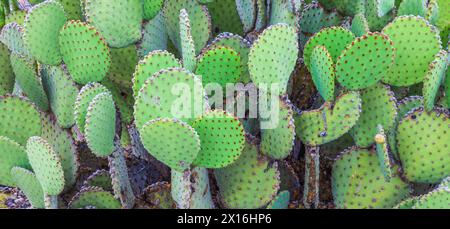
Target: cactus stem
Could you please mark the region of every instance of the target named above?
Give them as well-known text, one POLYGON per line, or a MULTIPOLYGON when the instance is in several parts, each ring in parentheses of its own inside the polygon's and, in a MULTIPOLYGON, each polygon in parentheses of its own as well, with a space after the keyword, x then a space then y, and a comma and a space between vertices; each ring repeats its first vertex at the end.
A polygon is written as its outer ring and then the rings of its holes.
POLYGON ((320 165, 320 160, 319 147, 314 147, 306 146, 305 157, 305 176, 304 187, 303 202, 304 206, 308 209, 313 208, 317 208, 319 204, 319 187, 320 165))

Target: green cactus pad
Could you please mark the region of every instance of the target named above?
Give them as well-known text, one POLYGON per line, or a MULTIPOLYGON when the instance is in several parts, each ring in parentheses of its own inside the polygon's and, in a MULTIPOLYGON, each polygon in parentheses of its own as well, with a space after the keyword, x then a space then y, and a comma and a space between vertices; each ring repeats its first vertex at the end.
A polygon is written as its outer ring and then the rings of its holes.
POLYGON ((408 184, 401 180, 397 174, 393 174, 389 182, 385 180, 383 173, 379 165, 376 153, 372 151, 362 149, 350 148, 342 153, 342 155, 334 162, 332 173, 332 187, 334 202, 337 208, 390 208, 394 207, 395 205, 409 195, 409 189, 408 184))
POLYGON ((4 43, 12 53, 16 53, 20 55, 29 57, 31 56, 23 41, 23 28, 17 24, 15 23, 10 23, 3 27, 3 28, 0 35, 0 41, 4 43))
POLYGON ((134 109, 134 114, 136 126, 139 130, 148 121, 158 118, 177 118, 185 122, 189 122, 204 112, 204 94, 202 84, 200 78, 186 70, 179 68, 169 68, 161 71, 155 74, 151 78, 147 79, 140 90, 135 102, 134 109))
POLYGON ((257 7, 256 2, 257 1, 251 0, 253 1, 243 0, 236 0, 235 2, 238 14, 240 18, 243 25, 244 32, 246 33, 250 31, 254 28, 255 24, 257 7))
POLYGON ((31 168, 27 158, 27 155, 24 147, 19 144, 13 140, 3 136, 0 136, 0 185, 11 186, 13 187, 18 185, 13 178, 10 172, 13 167, 16 166, 27 168, 31 168))
POLYGON ((378 16, 381 17, 387 14, 392 10, 394 9, 395 5, 395 0, 377 0, 377 2, 378 16))
POLYGON ((136 47, 133 43, 133 45, 123 48, 111 48, 110 51, 111 59, 111 63, 108 74, 108 78, 113 82, 119 85, 124 88, 132 88, 132 77, 135 70, 135 66, 137 65, 139 60, 136 47))
POLYGON ((180 33, 181 47, 181 51, 183 62, 183 67, 192 72, 195 70, 197 62, 195 56, 196 56, 195 47, 191 31, 191 23, 189 19, 189 15, 185 9, 181 9, 179 17, 180 23, 180 33))
POLYGON ((41 134, 42 129, 40 115, 36 107, 32 103, 25 99, 21 97, 7 95, 7 96, 0 97, 0 136, 4 136, 9 138, 15 141, 24 147, 29 137, 42 135, 41 134))
POLYGON ((281 95, 286 91, 288 82, 296 64, 298 52, 298 48, 297 33, 294 28, 284 24, 278 24, 267 28, 264 31, 254 43, 250 50, 248 66, 251 78, 256 85, 265 84, 278 84, 281 95))
POLYGON ((64 128, 69 128, 75 124, 74 111, 75 102, 78 94, 78 89, 76 85, 70 76, 59 66, 42 66, 41 69, 41 77, 43 85, 49 100, 50 106, 57 119, 59 125, 64 128))
POLYGON ((361 147, 368 147, 374 143, 374 138, 377 133, 377 126, 382 125, 385 130, 388 131, 394 126, 395 118, 397 115, 397 111, 396 100, 389 87, 382 84, 377 84, 361 91, 362 107, 362 111, 359 119, 355 126, 350 131, 350 133, 354 139, 356 144, 361 147))
POLYGON ((336 9, 340 12, 345 15, 352 16, 363 11, 364 9, 364 0, 336 0, 338 1, 334 1, 336 9))
POLYGON ((390 22, 394 18, 395 14, 395 10, 392 10, 383 16, 379 17, 379 3, 378 5, 379 0, 367 0, 365 6, 365 16, 371 31, 378 31, 382 30, 384 26, 390 22))
POLYGON ((80 20, 83 18, 81 6, 80 2, 85 0, 57 0, 61 5, 66 13, 68 20, 80 20))
POLYGON ((89 147, 96 156, 101 157, 107 157, 113 152, 114 146, 113 142, 114 142, 116 123, 116 111, 114 102, 112 96, 109 92, 105 92, 95 96, 93 100, 90 102, 87 110, 85 128, 85 136, 87 143, 89 147))
POLYGON ((125 47, 137 41, 141 38, 141 31, 143 16, 143 7, 140 0, 129 0, 125 1, 121 0, 85 0, 85 14, 87 22, 98 29, 98 30, 104 37, 109 46, 119 48, 125 47))
POLYGON ((370 33, 358 38, 349 45, 343 52, 336 62, 336 76, 341 85, 350 90, 357 90, 367 88, 375 84, 382 79, 382 78, 391 67, 393 63, 395 55, 394 45, 388 37, 380 33, 370 33))
POLYGON ((295 135, 295 127, 293 115, 293 111, 291 106, 288 102, 281 99, 279 104, 280 108, 278 112, 278 123, 275 128, 271 129, 261 129, 261 143, 260 147, 261 153, 270 157, 276 159, 280 160, 286 158, 290 154, 292 150, 294 145, 295 135))
POLYGON ((101 36, 94 27, 80 21, 68 21, 61 30, 59 42, 60 42, 61 51, 63 58, 68 70, 75 81, 80 84, 86 84, 90 82, 100 82, 107 74, 111 63, 111 59, 108 47, 101 36), (78 46, 73 43, 80 44, 84 44, 79 46, 78 46))
POLYGON ((61 62, 62 58, 59 45, 59 32, 67 20, 67 18, 63 8, 58 2, 51 0, 50 1, 46 1, 35 6, 28 12, 24 25, 24 41, 32 56, 37 60, 45 64, 53 65, 57 65, 61 62))
POLYGON ((10 61, 10 53, 7 47, 1 43, 0 44, 0 95, 4 95, 10 93, 12 93, 14 87, 15 81, 13 70, 10 61))
POLYGON ((270 4, 271 12, 268 23, 269 25, 273 25, 281 23, 289 24, 291 26, 296 26, 298 22, 298 20, 297 16, 294 11, 290 9, 290 5, 293 4, 291 1, 283 0, 281 1, 271 1, 270 4))
POLYGON ((171 1, 166 1, 163 10, 164 17, 166 22, 167 30, 169 37, 172 41, 179 51, 181 51, 181 43, 180 32, 179 15, 181 9, 186 9, 191 23, 191 32, 194 42, 195 46, 196 54, 199 54, 201 50, 207 43, 210 37, 211 33, 211 20, 206 6, 201 5, 195 0, 173 0, 171 1))
POLYGON ((156 73, 163 69, 177 67, 181 68, 182 66, 179 60, 176 59, 174 55, 166 51, 157 50, 150 53, 142 60, 138 64, 136 67, 133 78, 133 87, 132 85, 134 97, 137 98, 139 91, 142 87, 147 79, 152 77, 156 73))
POLYGON ((435 27, 428 24, 426 20, 420 17, 412 16, 402 16, 397 18, 383 29, 383 33, 389 36, 393 42, 396 50, 396 55, 393 66, 383 79, 384 82, 394 86, 408 86, 422 82, 426 74, 429 65, 441 48, 441 42, 437 31, 435 27), (416 34, 415 39, 411 39, 410 34, 416 34))
POLYGON ((212 42, 210 48, 212 45, 217 46, 223 46, 232 48, 233 50, 239 54, 241 62, 242 68, 242 75, 240 80, 241 82, 246 84, 250 82, 249 72, 248 67, 248 57, 250 49, 250 43, 246 40, 238 35, 236 35, 229 33, 222 33, 217 36, 212 42))
POLYGON ((115 198, 119 199, 123 208, 130 209, 135 205, 135 198, 128 173, 128 170, 126 162, 125 154, 125 150, 118 145, 119 143, 117 142, 116 148, 112 155, 108 158, 111 177, 111 181, 115 198))
POLYGON ((25 195, 32 206, 32 207, 36 209, 40 209, 45 208, 44 199, 44 193, 41 185, 34 173, 26 169, 19 167, 13 167, 11 170, 11 176, 16 184, 25 195))
POLYGON ((420 197, 413 197, 406 199, 397 204, 394 208, 395 209, 412 209, 413 207, 417 202, 419 198, 420 197))
POLYGON ((201 145, 201 149, 194 163, 197 166, 208 168, 222 168, 228 166, 239 158, 244 147, 245 141, 244 130, 240 121, 232 115, 220 110, 215 110, 213 111, 208 111, 201 117, 192 122, 192 126, 197 132, 200 138, 201 145))
POLYGON ((195 73, 202 77, 203 85, 207 85, 211 83, 216 83, 225 88, 227 84, 234 84, 238 82, 241 78, 243 69, 242 65, 241 58, 237 52, 230 48, 222 46, 214 46, 209 49, 204 51, 199 58, 198 65, 195 73))
POLYGON ((383 128, 383 126, 379 125, 378 124, 377 130, 378 128, 378 132, 375 136, 376 150, 378 159, 381 169, 382 172, 386 181, 390 181, 392 177, 393 172, 392 170, 393 166, 390 158, 389 150, 387 141, 387 137, 383 128))
POLYGON ((63 168, 61 162, 61 157, 53 149, 46 140, 40 137, 33 136, 29 139, 27 143, 26 149, 29 161, 35 173, 37 178, 41 184, 45 194, 54 196, 59 195, 63 191, 65 184, 64 173, 63 168))
POLYGON ((315 3, 310 4, 305 6, 302 13, 299 24, 302 32, 310 34, 314 34, 318 32, 322 29, 327 27, 336 26, 340 24, 340 19, 337 12, 326 12, 319 4, 315 3))
POLYGON ((159 13, 163 6, 164 2, 164 0, 142 0, 143 8, 143 18, 147 20, 151 20, 152 19, 159 13))
POLYGON ((98 83, 91 83, 86 85, 80 90, 80 91, 76 99, 75 106, 75 119, 77 126, 81 132, 82 133, 84 133, 85 128, 86 116, 89 104, 93 99, 93 98, 99 94, 106 92, 108 92, 108 89, 104 86, 98 83))
POLYGON ((236 34, 244 34, 244 28, 243 24, 240 19, 236 5, 236 0, 221 0, 219 1, 213 1, 210 3, 206 4, 211 16, 212 27, 215 34, 218 34, 224 32, 228 32, 236 34))
POLYGON ((256 0, 257 8, 257 13, 256 11, 257 17, 256 15, 255 30, 257 31, 261 31, 266 26, 267 16, 268 12, 267 11, 266 2, 263 0, 256 0))
POLYGON ((194 129, 184 122, 174 119, 156 119, 146 123, 141 129, 140 134, 143 145, 151 155, 171 168, 181 172, 188 169, 197 156, 200 149, 200 140, 198 135, 194 129))
POLYGON ((147 55, 151 52, 157 50, 166 50, 168 47, 168 37, 166 29, 165 22, 162 12, 161 12, 150 21, 144 22, 143 27, 143 32, 142 30, 143 35, 141 40, 137 45, 139 56, 141 59, 147 55))
POLYGON ((258 153, 257 146, 252 143, 247 143, 242 153, 242 154, 236 162, 226 168, 218 169, 214 171, 217 182, 222 203, 226 208, 239 209, 261 208, 270 202, 276 195, 280 186, 279 173, 276 163, 271 166, 270 167, 267 159, 263 157, 259 157, 258 153))
POLYGON ((35 63, 31 62, 27 59, 17 55, 17 54, 12 53, 10 57, 11 63, 14 73, 17 82, 22 90, 23 93, 43 111, 47 111, 49 108, 49 104, 48 99, 43 87, 41 80, 36 72, 36 68, 35 63))
POLYGON ((105 191, 98 187, 85 187, 78 193, 72 199, 69 204, 69 209, 82 209, 90 207, 93 207, 97 209, 121 209, 121 205, 119 200, 115 199, 113 195, 109 192, 105 191))
POLYGON ((425 17, 427 8, 427 1, 425 0, 403 0, 400 4, 397 13, 398 16, 407 15, 411 15, 425 17))
POLYGON ((356 37, 360 37, 370 31, 368 23, 364 15, 365 14, 358 13, 353 17, 351 26, 351 30, 356 37))
POLYGON ((427 111, 431 111, 433 109, 435 102, 440 86, 444 79, 448 65, 448 54, 446 50, 441 50, 436 56, 434 60, 430 63, 427 74, 425 75, 423 84, 423 88, 424 106, 427 111))
POLYGON ((107 191, 112 191, 113 187, 112 186, 112 180, 110 174, 107 170, 97 170, 84 181, 83 186, 86 187, 99 187, 107 191))
POLYGON ((333 62, 335 62, 341 54, 344 49, 354 40, 355 36, 348 30, 342 27, 332 27, 323 29, 319 32, 309 39, 305 46, 303 53, 303 58, 304 62, 308 69, 310 69, 311 54, 314 48, 319 45, 323 46, 327 49, 330 54, 332 58, 333 62))
POLYGON ((290 196, 290 195, 289 191, 282 191, 271 201, 267 207, 267 209, 287 209, 289 204, 290 196))
POLYGON ((414 203, 413 209, 450 209, 450 188, 446 187, 444 188, 439 188, 431 192, 420 197, 415 204, 414 203))
POLYGON ((398 126, 397 131, 397 147, 399 156, 403 166, 405 176, 409 181, 423 183, 438 183, 444 178, 450 175, 450 162, 447 156, 448 152, 448 144, 450 137, 450 133, 448 130, 450 123, 449 115, 443 111, 437 110, 430 112, 425 112, 423 108, 417 108, 408 113, 402 120, 398 126))
POLYGON ((118 85, 114 83, 109 80, 103 80, 102 83, 105 87, 109 90, 113 97, 113 99, 120 113, 122 123, 124 123, 128 124, 132 122, 133 116, 133 110, 134 98, 130 95, 132 95, 132 93, 131 89, 126 88, 122 88, 118 85))
POLYGON ((297 136, 306 144, 312 146, 318 146, 332 141, 337 139, 348 132, 357 122, 360 116, 361 108, 361 99, 358 92, 349 92, 338 97, 333 107, 328 103, 324 104, 320 109, 309 111, 305 111, 295 118, 295 123, 297 136))
POLYGON ((42 133, 41 137, 45 139, 52 147, 61 159, 61 163, 64 173, 65 182, 66 190, 70 189, 75 184, 79 169, 79 166, 76 148, 74 141, 69 131, 65 130, 61 128, 53 117, 47 115, 43 115, 42 120, 42 133))
POLYGON ((333 101, 335 96, 334 92, 335 88, 335 73, 334 64, 332 59, 327 49, 323 46, 316 46, 313 50, 311 54, 310 67, 311 75, 314 83, 321 96, 327 101, 333 101))

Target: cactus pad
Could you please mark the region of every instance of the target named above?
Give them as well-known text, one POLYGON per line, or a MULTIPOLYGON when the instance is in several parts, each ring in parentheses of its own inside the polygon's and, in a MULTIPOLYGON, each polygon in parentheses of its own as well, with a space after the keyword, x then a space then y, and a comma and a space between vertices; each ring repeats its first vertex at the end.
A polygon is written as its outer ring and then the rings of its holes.
POLYGON ((430 62, 432 62, 435 56, 441 48, 441 43, 438 32, 434 26, 428 24, 426 20, 420 17, 410 16, 402 16, 396 18, 393 22, 389 24, 383 29, 383 33, 389 36, 393 42, 396 50, 396 55, 393 66, 383 79, 384 82, 394 86, 408 86, 422 82, 426 74, 430 62), (411 39, 411 34, 417 34, 416 39, 411 39))
POLYGON ((282 191, 273 199, 267 207, 267 209, 287 209, 289 204, 290 196, 290 195, 289 191, 282 191))
POLYGON ((99 33, 95 28, 81 21, 68 21, 61 30, 59 41, 63 58, 68 70, 75 81, 80 84, 86 84, 90 82, 100 82, 107 74, 111 63, 111 59, 108 47, 99 33), (82 45, 73 45, 76 44, 84 44, 82 45))
POLYGON ((12 186, 16 186, 18 185, 12 177, 10 172, 13 167, 16 166, 27 168, 31 168, 28 161, 26 152, 24 147, 20 145, 15 141, 3 136, 0 136, 0 185, 12 186))
POLYGON ((450 209, 450 189, 449 187, 445 187, 443 188, 439 188, 431 192, 420 197, 414 205, 413 208, 416 209, 450 209))
POLYGON ((198 135, 194 129, 187 124, 181 121, 173 119, 156 119, 146 123, 141 129, 140 133, 143 144, 150 154, 173 169, 181 172, 189 168, 197 156, 200 150, 200 140, 198 135))
POLYGON ((35 6, 29 11, 26 17, 24 25, 24 41, 32 56, 42 63, 52 65, 57 65, 61 62, 62 58, 59 45, 59 32, 67 20, 67 18, 63 8, 58 2, 51 0, 50 1, 46 1, 35 6))
POLYGON ((427 111, 431 111, 433 109, 435 102, 440 86, 444 79, 446 72, 448 64, 448 56, 447 51, 441 50, 436 56, 435 60, 430 63, 428 71, 424 78, 423 87, 424 106, 427 111))
POLYGON ((340 25, 340 19, 337 12, 326 12, 320 5, 316 3, 311 3, 313 4, 306 5, 303 10, 302 15, 299 22, 302 32, 312 34, 319 32, 321 29, 332 26, 340 25))
POLYGON ((336 76, 341 85, 351 90, 357 90, 369 87, 379 82, 393 64, 395 53, 392 41, 388 37, 380 33, 370 33, 358 38, 349 45, 343 52, 336 62, 336 76))
POLYGON ((444 178, 450 175, 449 159, 446 155, 448 154, 448 145, 450 137, 449 127, 450 123, 449 114, 439 110, 434 110, 430 112, 425 112, 423 108, 416 108, 405 116, 397 127, 397 147, 399 156, 403 166, 405 176, 409 181, 423 183, 438 183, 444 178))
POLYGON ((163 6, 164 2, 164 0, 142 0, 143 8, 143 18, 147 20, 151 20, 152 19, 159 13, 163 6))
POLYGON ((332 59, 327 49, 323 46, 316 46, 313 50, 311 54, 310 67, 311 75, 314 83, 321 96, 327 101, 334 101, 335 92, 334 94, 335 87, 335 73, 334 64, 332 59))
MULTIPOLYGON (((69 20, 81 20, 83 16, 81 7, 80 0, 57 0, 61 5, 64 9, 69 20)), ((81 0, 83 1, 85 0, 81 0)))
POLYGON ((143 27, 143 32, 142 30, 143 35, 141 40, 137 45, 138 51, 140 58, 144 57, 149 53, 156 50, 166 50, 168 47, 168 37, 165 24, 165 21, 161 11, 159 14, 150 21, 144 22, 143 27))
POLYGON ((180 23, 180 33, 181 47, 181 51, 183 62, 183 67, 192 72, 194 72, 197 63, 195 58, 196 54, 195 50, 195 46, 192 35, 191 24, 188 13, 185 9, 181 9, 179 17, 180 23))
POLYGON ((248 64, 251 78, 256 85, 263 84, 278 84, 281 94, 286 91, 289 78, 295 67, 298 53, 298 42, 297 33, 294 28, 284 24, 278 24, 267 28, 254 43, 250 50, 248 64))
POLYGON ((108 74, 108 78, 113 82, 119 85, 124 88, 132 88, 132 76, 134 72, 135 67, 138 63, 138 56, 136 47, 134 44, 124 48, 111 48, 110 51, 111 59, 111 63, 110 68, 108 74))
POLYGON ((201 149, 194 163, 197 166, 208 168, 222 168, 227 166, 237 160, 241 153, 245 143, 244 129, 239 120, 233 116, 221 110, 215 110, 213 111, 208 111, 201 117, 192 122, 192 126, 197 132, 200 138, 201 145, 201 149))
POLYGON ((0 35, 0 41, 7 46, 9 50, 13 53, 16 53, 20 55, 30 57, 30 56, 29 52, 24 43, 23 38, 24 31, 22 27, 16 23, 10 23, 3 27, 3 28, 0 35))
POLYGON ((368 23, 364 15, 365 14, 358 13, 353 17, 351 27, 351 31, 356 35, 354 36, 359 37, 369 32, 370 31, 368 23))
POLYGON ((48 143, 47 141, 40 137, 31 137, 27 143, 26 149, 29 161, 35 173, 37 178, 41 184, 45 194, 54 196, 59 194, 63 191, 65 184, 64 176, 64 172, 61 163, 61 158, 53 149, 48 143))
POLYGON ((387 138, 387 137, 382 126, 378 124, 377 130, 378 128, 378 132, 375 136, 376 150, 378 159, 381 169, 382 172, 386 181, 390 181, 391 180, 393 171, 392 170, 393 166, 390 158, 388 145, 387 138))
POLYGON ((7 47, 1 43, 0 44, 0 95, 4 95, 12 92, 13 90, 15 81, 12 67, 10 63, 10 53, 7 47))
POLYGON ((125 47, 137 41, 141 38, 141 25, 143 18, 143 8, 140 0, 129 0, 125 1, 121 0, 85 0, 85 13, 87 22, 97 28, 104 37, 109 46, 118 48, 125 47))
POLYGON ((91 83, 86 85, 80 90, 80 91, 76 99, 75 106, 75 120, 78 127, 82 134, 83 133, 84 133, 85 128, 86 116, 89 104, 93 99, 93 98, 99 94, 106 92, 108 92, 108 89, 104 86, 98 83, 91 83))
POLYGON ((26 169, 19 167, 15 167, 11 169, 11 175, 13 179, 22 192, 23 191, 28 200, 32 206, 32 207, 37 209, 41 208, 41 209, 45 207, 44 202, 44 193, 40 183, 36 177, 34 173, 26 169))
POLYGON ((86 117, 85 130, 85 135, 87 143, 89 147, 96 156, 100 157, 104 157, 108 156, 113 152, 114 146, 113 142, 115 137, 116 119, 116 114, 115 105, 112 96, 109 92, 107 92, 96 95, 89 104, 87 111, 86 117))
POLYGON ((228 32, 236 34, 243 34, 244 30, 243 24, 240 19, 237 9, 236 4, 236 0, 221 0, 219 1, 210 1, 211 3, 206 4, 211 16, 212 28, 215 34, 223 32, 228 32))
POLYGON ((411 15, 425 17, 427 8, 427 1, 425 0, 402 0, 398 8, 397 14, 398 16, 407 15, 411 15))
POLYGON ((93 207, 97 209, 120 209, 121 207, 119 200, 115 199, 113 195, 109 192, 105 191, 98 187, 85 187, 78 193, 72 199, 69 204, 69 209, 83 209, 89 207, 93 207))

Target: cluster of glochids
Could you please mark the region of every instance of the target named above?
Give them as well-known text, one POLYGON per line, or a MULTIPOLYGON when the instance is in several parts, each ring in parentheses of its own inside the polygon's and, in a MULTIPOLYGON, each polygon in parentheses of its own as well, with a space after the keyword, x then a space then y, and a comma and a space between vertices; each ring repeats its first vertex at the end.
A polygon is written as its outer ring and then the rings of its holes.
POLYGON ((450 2, 446 0, 286 0, 275 1, 253 0, 0 0, 0 185, 20 188, 33 208, 278 208, 323 207, 323 196, 330 195, 333 208, 450 208, 450 118, 450 76, 447 69, 450 20, 450 2), (276 84, 280 87, 279 94, 273 95, 278 105, 275 119, 278 124, 275 128, 261 128, 266 115, 261 109, 257 117, 238 117, 211 104, 206 85, 215 84, 221 86, 253 83, 260 97, 265 92, 260 85, 276 84), (326 178, 331 184, 328 193, 319 180, 324 161, 331 162, 332 173, 326 178), (181 107, 197 107, 188 116, 180 116, 172 107, 178 102, 181 107), (173 89, 179 82, 186 86, 189 96, 173 95, 173 89))

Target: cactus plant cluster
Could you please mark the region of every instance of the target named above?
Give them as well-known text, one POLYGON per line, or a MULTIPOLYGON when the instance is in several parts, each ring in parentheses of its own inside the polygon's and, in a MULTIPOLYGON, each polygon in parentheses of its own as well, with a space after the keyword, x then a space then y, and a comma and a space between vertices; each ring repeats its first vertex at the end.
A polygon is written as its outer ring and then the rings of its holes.
POLYGON ((450 93, 449 54, 450 6, 448 0, 248 0, 0 0, 0 185, 19 188, 33 208, 74 208, 78 209, 119 208, 166 209, 260 208, 269 209, 304 208, 396 208, 401 209, 450 208, 450 93), (243 89, 229 92, 230 86, 243 89), (429 188, 416 189, 423 183, 429 188))

